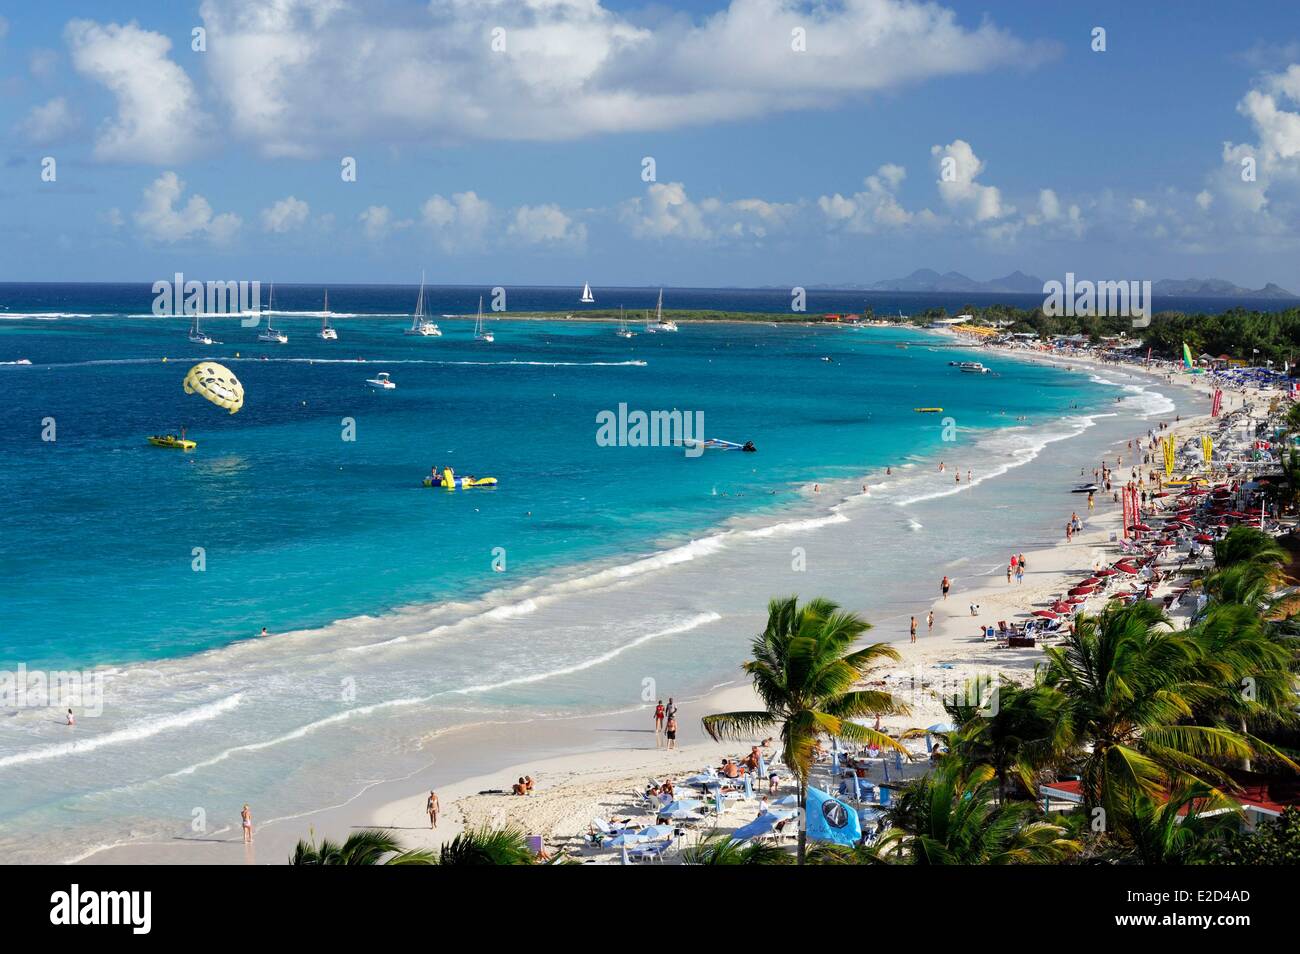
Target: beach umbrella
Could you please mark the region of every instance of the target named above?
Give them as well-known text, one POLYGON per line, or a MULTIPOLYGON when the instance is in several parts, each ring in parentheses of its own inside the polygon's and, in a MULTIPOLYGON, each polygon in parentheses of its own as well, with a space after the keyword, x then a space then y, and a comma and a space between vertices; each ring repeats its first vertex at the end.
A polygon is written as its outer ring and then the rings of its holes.
POLYGON ((1076 596, 1069 598, 1066 602, 1076 607, 1086 601, 1083 597, 1076 596))
POLYGON ((1206 543, 1210 543, 1214 542, 1214 537, 1208 534, 1203 533, 1198 535, 1197 535, 1195 539, 1200 542, 1206 543))
POLYGON ((720 791, 715 795, 714 808, 717 815, 720 815, 724 813, 724 799, 720 791))
POLYGON ((747 774, 743 778, 744 786, 744 798, 747 800, 752 799, 753 795, 753 791, 751 775, 747 774))
POLYGON ((859 809, 859 817, 861 822, 868 823, 873 823, 883 817, 883 813, 875 809, 867 808, 859 809))
POLYGON ((1093 591, 1094 587, 1090 586, 1077 586, 1068 590, 1068 594, 1071 596, 1075 596, 1088 595, 1093 591))
POLYGON ((639 844, 647 840, 643 833, 639 832, 622 832, 605 843, 606 847, 612 848, 616 847, 623 848, 627 846, 639 844))
POLYGON ((752 821, 734 831, 731 836, 735 841, 743 841, 770 833, 782 820, 770 811, 760 814, 752 821))
POLYGON ((641 830, 640 834, 648 840, 655 840, 662 839, 675 834, 675 830, 674 826, 666 825, 652 825, 641 830))
POLYGON ((1033 611, 1033 615, 1049 619, 1055 619, 1059 618, 1059 614, 1051 610, 1043 609, 1033 611))
POLYGON ((702 821, 702 816, 696 812, 688 809, 680 809, 669 812, 662 811, 658 813, 659 817, 665 817, 676 820, 702 821))
POLYGON ((928 727, 926 731, 933 734, 944 733, 950 733, 956 731, 957 726, 950 722, 940 722, 928 727))
POLYGON ((659 815, 671 815, 676 812, 680 811, 691 812, 698 810, 705 803, 696 799, 682 799, 675 800, 664 806, 659 811, 659 815))
POLYGON ((797 795, 791 794, 775 800, 772 804, 778 806, 790 806, 797 807, 798 803, 797 795))
POLYGON ((1152 529, 1149 525, 1142 523, 1138 523, 1130 526, 1129 528, 1131 531, 1148 532, 1152 529))
POLYGON ((759 780, 767 778, 767 769, 764 757, 760 751, 757 764, 757 773, 759 780))
POLYGON ((1098 570, 1095 575, 1102 578, 1110 576, 1115 574, 1117 572, 1115 570, 1107 568, 1107 569, 1098 570))
POLYGON ((717 776, 711 773, 699 773, 689 777, 684 781, 688 784, 700 784, 715 781, 717 776))

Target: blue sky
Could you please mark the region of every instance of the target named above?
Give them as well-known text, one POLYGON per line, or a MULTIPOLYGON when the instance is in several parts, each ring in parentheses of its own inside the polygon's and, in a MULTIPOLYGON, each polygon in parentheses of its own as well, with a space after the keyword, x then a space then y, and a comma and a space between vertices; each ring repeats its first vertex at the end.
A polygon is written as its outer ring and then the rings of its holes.
POLYGON ((1019 268, 1046 278, 1225 277, 1253 287, 1270 280, 1300 292, 1300 14, 1293 3, 1085 4, 1029 2, 922 4, 899 0, 741 0, 647 5, 623 0, 217 0, 113 4, 59 0, 0 11, 0 281, 146 280, 172 275, 312 282, 412 282, 423 267, 433 282, 511 284, 809 285, 875 281, 926 266, 989 278, 1019 268), (341 180, 341 157, 356 157, 357 181, 341 180), (193 27, 206 29, 207 51, 191 50, 193 27), (1091 50, 1093 27, 1106 29, 1106 52, 1091 50), (56 181, 41 181, 43 158, 56 160, 56 181), (644 156, 655 158, 655 182, 642 181, 644 156), (1254 160, 1255 181, 1241 181, 1242 158, 1254 160), (505 50, 490 50, 493 28, 504 29, 505 50), (791 50, 793 28, 805 30, 806 49, 791 50))

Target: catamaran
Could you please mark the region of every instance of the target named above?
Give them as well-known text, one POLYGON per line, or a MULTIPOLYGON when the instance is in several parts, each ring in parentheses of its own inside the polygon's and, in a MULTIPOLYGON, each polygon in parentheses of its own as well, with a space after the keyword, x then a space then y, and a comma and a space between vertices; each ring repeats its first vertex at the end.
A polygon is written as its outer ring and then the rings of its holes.
POLYGON ((653 322, 648 323, 645 330, 649 333, 664 332, 674 332, 678 331, 678 327, 675 321, 669 320, 665 321, 662 316, 662 310, 663 290, 661 289, 659 295, 656 311, 656 316, 653 322))
POLYGON ((580 300, 581 303, 594 303, 595 300, 590 287, 589 283, 584 283, 582 294, 580 300))
POLYGON ((625 319, 623 306, 620 306, 620 316, 619 327, 615 335, 621 338, 630 338, 635 336, 635 332, 631 331, 628 326, 625 319))
POLYGON ((422 272, 421 284, 416 308, 411 327, 404 332, 407 336, 419 336, 423 337, 438 336, 442 334, 439 328, 435 323, 428 319, 424 312, 424 286, 425 282, 424 273, 422 272))
POLYGON ((267 308, 265 312, 267 322, 266 327, 263 331, 258 334, 257 340, 262 342, 284 344, 288 342, 287 335, 273 328, 271 323, 270 312, 272 308, 274 287, 272 283, 269 291, 267 308))
POLYGON ((199 318, 196 314, 193 320, 189 335, 189 342, 202 345, 215 345, 221 343, 202 331, 199 318))
POLYGON ((326 289, 325 294, 323 310, 322 325, 320 330, 317 335, 321 340, 338 340, 338 335, 336 330, 330 324, 328 298, 328 292, 326 289))
POLYGON ((490 343, 494 341, 494 337, 491 332, 485 330, 482 308, 482 296, 480 296, 478 311, 475 327, 474 339, 490 343))

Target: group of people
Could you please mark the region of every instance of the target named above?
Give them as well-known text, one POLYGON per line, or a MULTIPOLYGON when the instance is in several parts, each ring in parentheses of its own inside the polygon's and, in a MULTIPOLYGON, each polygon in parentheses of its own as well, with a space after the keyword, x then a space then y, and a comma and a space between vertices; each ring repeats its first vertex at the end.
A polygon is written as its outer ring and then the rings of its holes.
POLYGON ((658 699, 654 712, 654 724, 656 748, 664 747, 669 750, 675 750, 678 728, 676 716, 678 709, 673 698, 669 697, 666 705, 662 699, 658 699))
POLYGON ((1023 584, 1024 573, 1027 565, 1023 553, 1015 553, 1010 556, 1007 572, 1007 582, 1010 583, 1014 577, 1016 583, 1023 584))

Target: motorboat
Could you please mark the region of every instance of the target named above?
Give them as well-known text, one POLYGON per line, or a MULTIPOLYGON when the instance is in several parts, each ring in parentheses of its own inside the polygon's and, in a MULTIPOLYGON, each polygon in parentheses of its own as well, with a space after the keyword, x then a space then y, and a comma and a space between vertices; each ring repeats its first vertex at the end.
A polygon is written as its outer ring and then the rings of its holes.
POLYGON ((374 379, 366 379, 366 383, 376 389, 383 390, 389 390, 396 389, 396 384, 390 380, 390 376, 388 372, 379 372, 374 379))

